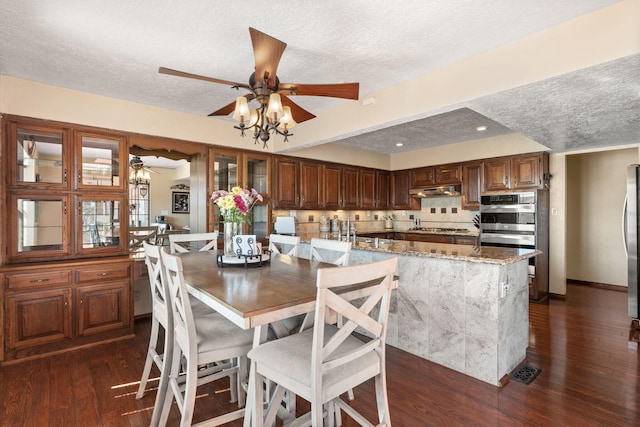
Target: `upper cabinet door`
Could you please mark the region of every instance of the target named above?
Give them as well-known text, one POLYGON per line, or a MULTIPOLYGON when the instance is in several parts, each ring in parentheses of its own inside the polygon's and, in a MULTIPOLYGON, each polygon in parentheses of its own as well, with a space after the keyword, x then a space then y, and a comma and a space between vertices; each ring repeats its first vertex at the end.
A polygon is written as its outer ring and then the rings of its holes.
POLYGON ((99 187, 101 191, 110 189, 125 190, 129 170, 126 152, 126 142, 125 137, 84 132, 76 132, 76 188, 82 189, 99 187))
POLYGON ((8 138, 8 160, 7 164, 9 175, 8 184, 13 187, 20 187, 62 189, 70 188, 71 174, 70 164, 71 150, 68 130, 61 128, 40 126, 13 122, 7 126, 8 138))
POLYGON ((28 193, 24 192, 18 195, 10 195, 6 216, 8 220, 8 257, 13 261, 33 259, 48 259, 65 257, 71 254, 71 244, 69 236, 69 229, 71 208, 69 196, 52 194, 52 192, 38 192, 28 193))
POLYGON ((250 189, 254 189, 266 199, 270 199, 271 195, 271 156, 267 154, 253 153, 245 153, 243 156, 244 182, 244 188, 250 189))

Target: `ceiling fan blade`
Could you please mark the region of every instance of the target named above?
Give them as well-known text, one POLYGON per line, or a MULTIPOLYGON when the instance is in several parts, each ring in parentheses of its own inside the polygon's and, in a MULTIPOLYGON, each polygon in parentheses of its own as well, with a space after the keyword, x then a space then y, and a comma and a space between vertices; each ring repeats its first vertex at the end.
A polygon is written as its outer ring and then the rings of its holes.
MULTIPOLYGON (((227 105, 214 112, 211 113, 207 116, 222 116, 227 115, 231 113, 235 110, 235 106, 236 102, 234 99, 234 101, 227 105)), ((250 93, 243 96, 248 100, 248 102, 254 99, 255 95, 250 93)))
POLYGON ((295 103, 286 96, 281 96, 281 101, 283 106, 289 106, 291 109, 291 113, 296 123, 301 123, 308 120, 315 118, 316 116, 301 107, 295 103))
POLYGON ((159 68, 159 73, 189 78, 211 82, 216 83, 232 86, 235 86, 250 89, 248 85, 240 83, 219 79, 189 73, 162 67, 159 68))
POLYGON ((290 96, 294 95, 303 96, 322 96, 340 98, 357 100, 359 97, 359 83, 318 84, 303 84, 281 83, 279 85, 279 92, 284 93, 291 91, 295 92, 289 94, 290 96))
POLYGON ((148 167, 144 166, 143 166, 142 170, 143 169, 155 174, 161 175, 161 173, 154 170, 148 167))
POLYGON ((267 72, 268 74, 268 85, 274 87, 276 82, 276 74, 280 59, 287 45, 283 42, 272 37, 255 29, 250 27, 249 30, 253 46, 255 65, 255 75, 257 81, 262 82, 267 72))

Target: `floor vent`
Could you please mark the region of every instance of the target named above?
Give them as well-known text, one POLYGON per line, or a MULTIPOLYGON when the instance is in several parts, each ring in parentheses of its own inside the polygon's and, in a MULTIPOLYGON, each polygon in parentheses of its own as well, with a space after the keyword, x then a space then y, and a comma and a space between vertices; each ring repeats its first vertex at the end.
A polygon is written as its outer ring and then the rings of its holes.
POLYGON ((539 368, 532 367, 527 365, 523 365, 515 370, 510 376, 511 379, 528 385, 538 376, 541 371, 539 368))

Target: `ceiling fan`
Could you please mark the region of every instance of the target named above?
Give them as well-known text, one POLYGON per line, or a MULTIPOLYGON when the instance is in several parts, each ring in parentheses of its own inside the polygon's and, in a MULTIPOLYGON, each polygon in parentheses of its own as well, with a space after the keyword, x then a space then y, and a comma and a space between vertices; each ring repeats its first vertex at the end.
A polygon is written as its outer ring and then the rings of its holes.
POLYGON ((135 170, 143 169, 153 173, 160 174, 159 172, 155 171, 150 168, 146 166, 144 166, 144 164, 142 160, 139 156, 136 155, 131 158, 130 162, 129 162, 131 167, 135 170))
POLYGON ((241 122, 235 128, 240 130, 243 137, 246 129, 253 129, 255 144, 260 139, 266 148, 270 133, 283 135, 285 142, 290 135, 289 131, 294 125, 314 118, 315 116, 292 101, 289 96, 322 96, 358 100, 359 83, 309 84, 281 83, 276 73, 280 59, 287 45, 281 41, 250 27, 249 30, 253 47, 255 66, 255 71, 250 75, 248 84, 241 83, 192 74, 163 67, 159 67, 159 73, 195 79, 228 85, 237 90, 241 88, 250 91, 246 95, 237 97, 235 101, 213 112, 208 116, 222 116, 234 113, 233 118, 241 122), (257 108, 250 110, 247 105, 252 99, 259 103, 257 108))

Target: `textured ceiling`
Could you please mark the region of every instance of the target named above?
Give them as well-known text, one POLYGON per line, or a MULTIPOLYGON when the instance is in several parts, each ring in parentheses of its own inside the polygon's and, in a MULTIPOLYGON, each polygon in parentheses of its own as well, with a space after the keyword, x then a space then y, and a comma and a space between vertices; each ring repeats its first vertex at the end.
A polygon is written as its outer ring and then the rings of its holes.
MULTIPOLYGON (((400 3, 383 0, 338 1, 258 1, 226 2, 206 0, 179 2, 172 0, 105 1, 89 0, 0 0, 0 74, 203 116, 231 102, 238 93, 223 85, 158 74, 159 66, 232 81, 246 82, 254 66, 248 27, 254 27, 288 44, 277 73, 282 83, 315 83, 360 82, 360 99, 378 91, 531 35, 617 2, 613 0, 529 1, 485 0, 411 0, 400 3)), ((481 137, 515 131, 558 151, 608 144, 609 130, 618 129, 620 140, 637 142, 640 86, 638 74, 638 55, 515 89, 430 112, 391 129, 368 132, 341 141, 384 152, 396 152, 479 138, 475 130, 475 120, 485 120, 491 126, 481 137), (393 138, 402 141, 405 146, 388 149, 386 132, 393 132, 393 138)), ((295 102, 316 115, 348 101, 317 97, 296 97, 295 102)))

